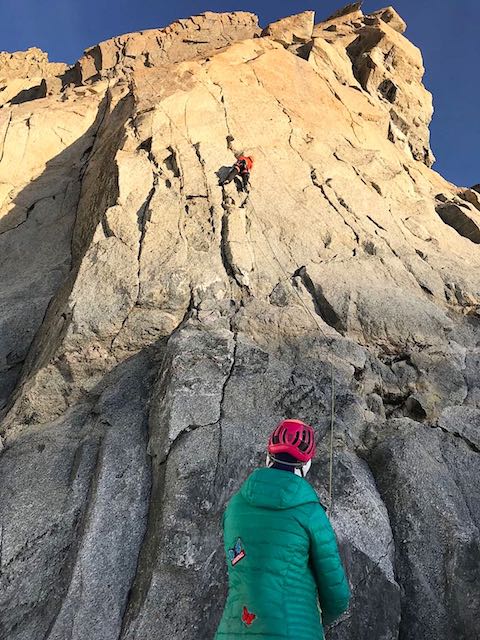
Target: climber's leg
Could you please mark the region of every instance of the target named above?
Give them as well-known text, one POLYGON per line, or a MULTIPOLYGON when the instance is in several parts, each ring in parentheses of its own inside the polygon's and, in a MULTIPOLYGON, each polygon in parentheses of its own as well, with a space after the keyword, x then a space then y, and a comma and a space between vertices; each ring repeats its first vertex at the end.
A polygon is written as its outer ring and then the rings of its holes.
POLYGON ((249 190, 249 179, 250 175, 249 172, 246 172, 242 174, 243 190, 243 191, 248 192, 249 190))
POLYGON ((235 166, 233 166, 225 178, 220 184, 222 186, 229 183, 237 176, 238 172, 238 168, 235 166))

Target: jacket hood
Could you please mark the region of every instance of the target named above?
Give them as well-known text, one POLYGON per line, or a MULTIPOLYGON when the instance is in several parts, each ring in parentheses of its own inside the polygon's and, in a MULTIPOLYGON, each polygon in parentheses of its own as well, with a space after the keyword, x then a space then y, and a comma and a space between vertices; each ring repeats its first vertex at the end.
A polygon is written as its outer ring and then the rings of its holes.
POLYGON ((316 493, 307 480, 290 472, 271 468, 262 468, 256 470, 249 476, 240 489, 240 493, 246 501, 255 506, 278 510, 291 508, 304 504, 319 501, 316 493))

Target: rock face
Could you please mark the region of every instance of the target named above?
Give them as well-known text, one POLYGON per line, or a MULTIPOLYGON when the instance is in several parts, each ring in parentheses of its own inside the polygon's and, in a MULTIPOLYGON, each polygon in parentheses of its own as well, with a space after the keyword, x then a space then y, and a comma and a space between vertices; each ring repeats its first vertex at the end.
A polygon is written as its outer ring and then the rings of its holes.
POLYGON ((79 83, 102 77, 115 77, 124 75, 143 68, 150 68, 190 60, 198 56, 205 56, 235 41, 252 38, 260 33, 257 16, 244 12, 217 14, 208 12, 199 16, 177 21, 165 29, 156 29, 135 33, 127 34, 108 40, 86 50, 84 55, 77 63, 68 75, 66 79, 79 83))
POLYGON ((479 346, 480 268, 478 188, 456 188, 433 171, 428 129, 432 99, 421 83, 423 69, 420 52, 403 37, 404 21, 389 7, 366 17, 356 2, 320 24, 309 11, 260 29, 253 14, 204 14, 159 30, 121 36, 89 49, 74 67, 52 66, 40 51, 1 57, 0 120, 0 390, 2 418, 0 452, 0 640, 135 640, 212 638, 227 588, 221 540, 221 514, 229 497, 255 465, 262 464, 267 434, 279 418, 294 415, 317 426, 320 445, 311 480, 326 500, 332 372, 335 398, 335 461, 333 521, 347 565, 353 596, 350 611, 327 631, 328 639, 475 640, 480 604, 480 350, 479 346), (219 179, 241 151, 255 156, 249 197, 233 183, 220 188, 219 179))
POLYGON ((269 25, 262 31, 262 37, 268 36, 274 40, 279 42, 285 46, 291 45, 296 42, 305 43, 311 41, 314 27, 315 13, 312 11, 306 11, 306 12, 283 19, 269 25))
POLYGON ((15 104, 45 97, 53 91, 58 91, 62 85, 61 77, 68 69, 67 65, 60 63, 50 63, 46 53, 36 48, 32 48, 24 52, 10 53, 0 52, 0 107, 6 103, 15 104))
POLYGON ((390 7, 385 8, 373 13, 372 16, 377 16, 395 30, 402 34, 405 32, 407 26, 404 20, 398 14, 393 7, 389 6, 390 7))

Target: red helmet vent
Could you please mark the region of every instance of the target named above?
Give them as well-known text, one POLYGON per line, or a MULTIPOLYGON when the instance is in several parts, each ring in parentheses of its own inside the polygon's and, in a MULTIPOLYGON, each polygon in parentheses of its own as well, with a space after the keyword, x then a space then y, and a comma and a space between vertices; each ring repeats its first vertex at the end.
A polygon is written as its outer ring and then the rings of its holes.
POLYGON ((299 420, 292 419, 288 419, 280 422, 270 437, 268 447, 268 452, 273 455, 280 453, 288 453, 301 462, 308 462, 315 454, 316 449, 315 442, 315 437, 313 428, 299 420))

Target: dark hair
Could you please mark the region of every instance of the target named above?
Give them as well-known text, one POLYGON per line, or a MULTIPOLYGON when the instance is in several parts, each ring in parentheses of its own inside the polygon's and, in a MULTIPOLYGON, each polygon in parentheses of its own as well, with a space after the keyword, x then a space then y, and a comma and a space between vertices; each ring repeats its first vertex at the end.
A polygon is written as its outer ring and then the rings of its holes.
POLYGON ((272 468, 277 469, 288 471, 295 472, 295 469, 302 465, 302 463, 289 453, 277 453, 274 457, 270 455, 270 458, 274 460, 272 468), (285 462, 287 464, 281 464, 285 462))

